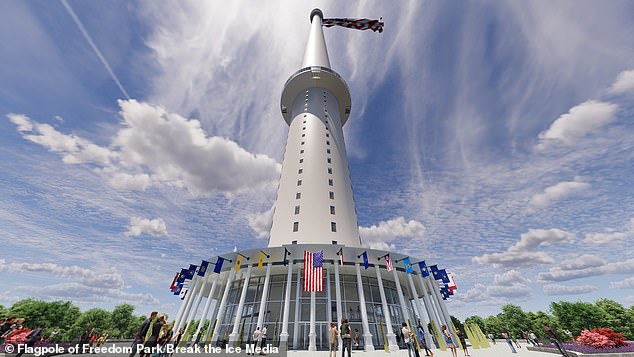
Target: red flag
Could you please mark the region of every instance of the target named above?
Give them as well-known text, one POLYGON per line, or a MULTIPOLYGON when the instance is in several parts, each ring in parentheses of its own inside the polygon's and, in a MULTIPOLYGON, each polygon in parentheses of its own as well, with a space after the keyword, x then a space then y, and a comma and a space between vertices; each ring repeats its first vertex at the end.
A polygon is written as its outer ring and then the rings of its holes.
POLYGON ((323 19, 322 25, 326 27, 339 26, 355 29, 362 30, 371 29, 372 31, 382 33, 383 29, 384 22, 380 20, 360 19, 340 18, 332 18, 328 19, 323 19))
POLYGON ((323 251, 312 252, 304 251, 304 291, 323 291, 323 251))
POLYGON ((178 280, 179 273, 175 273, 177 274, 175 276, 170 287, 170 290, 174 291, 175 290, 178 288, 176 284, 177 278, 178 280))

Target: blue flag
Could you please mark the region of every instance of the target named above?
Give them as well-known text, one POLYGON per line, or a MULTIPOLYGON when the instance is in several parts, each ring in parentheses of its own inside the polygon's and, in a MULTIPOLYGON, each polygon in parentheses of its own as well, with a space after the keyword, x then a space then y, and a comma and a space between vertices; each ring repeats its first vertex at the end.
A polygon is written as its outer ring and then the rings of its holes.
POLYGON ((181 269, 181 271, 177 279, 177 283, 182 284, 186 279, 188 272, 188 270, 186 269, 181 269))
POLYGON ((412 274, 413 272, 413 268, 409 257, 407 257, 403 259, 403 263, 407 274, 412 274))
POLYGON ((362 255, 364 266, 365 269, 368 269, 369 265, 368 256, 366 251, 364 251, 362 255))
POLYGON ((451 281, 450 280, 447 274, 445 269, 443 269, 438 271, 440 279, 443 283, 447 284, 451 281))
POLYGON ((214 273, 220 274, 221 272, 222 267, 225 259, 221 257, 218 257, 217 260, 216 264, 215 262, 214 273))
POLYGON ((437 265, 433 265, 429 267, 435 280, 440 280, 441 278, 437 265))
POLYGON ((202 262, 198 271, 198 275, 204 277, 208 267, 209 263, 208 261, 202 260, 202 262))
POLYGON ((423 277, 426 277, 430 275, 429 272, 428 268, 426 265, 425 261, 422 261, 418 263, 420 271, 423 277))
POLYGON ((186 279, 193 279, 194 275, 195 275, 197 266, 192 264, 190 264, 189 268, 187 271, 186 279))

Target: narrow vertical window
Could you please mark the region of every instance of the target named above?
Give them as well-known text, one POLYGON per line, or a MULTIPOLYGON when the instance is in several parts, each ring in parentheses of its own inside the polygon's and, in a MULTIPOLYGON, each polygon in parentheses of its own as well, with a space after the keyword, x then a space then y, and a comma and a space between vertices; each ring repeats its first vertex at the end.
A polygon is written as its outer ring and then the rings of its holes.
POLYGON ((329 149, 327 149, 327 154, 331 154, 331 150, 329 149))
POLYGON ((335 213, 335 206, 330 206, 330 214, 334 215, 335 213))
POLYGON ((331 230, 332 232, 336 232, 337 231, 336 228, 336 224, 335 222, 331 222, 331 230))
POLYGON ((330 199, 334 199, 334 193, 333 191, 329 191, 329 197, 330 199))
POLYGON ((332 168, 328 168, 328 174, 332 174, 332 168))
POLYGON ((300 199, 301 197, 301 192, 297 192, 296 195, 296 199, 300 199))
POLYGON ((299 224, 299 222, 294 222, 293 225, 293 232, 298 232, 299 224))
MULTIPOLYGON (((328 141, 325 142, 327 143, 325 144, 330 145, 330 142, 328 141)), ((302 144, 303 146, 303 141, 302 144)))
POLYGON ((303 172, 303 168, 301 168, 298 170, 298 174, 302 174, 303 172))
POLYGON ((333 179, 330 179, 328 180, 329 186, 333 186, 334 182, 333 184, 333 179))
POLYGON ((298 180, 297 182, 297 186, 301 186, 302 184, 302 180, 298 180))
POLYGON ((300 154, 303 154, 304 153, 304 149, 301 149, 300 152, 300 154))
POLYGON ((331 158, 327 158, 327 163, 330 164, 331 162, 331 158))
POLYGON ((300 206, 298 205, 296 206, 295 207, 295 211, 294 211, 296 215, 300 213, 300 206))
POLYGON ((304 159, 302 158, 300 158, 299 163, 303 163, 304 159))

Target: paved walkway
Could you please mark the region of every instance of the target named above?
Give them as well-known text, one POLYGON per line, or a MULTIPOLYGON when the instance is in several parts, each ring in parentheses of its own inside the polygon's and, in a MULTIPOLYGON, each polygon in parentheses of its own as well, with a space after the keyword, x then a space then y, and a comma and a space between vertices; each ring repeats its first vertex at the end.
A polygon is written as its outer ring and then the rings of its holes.
MULTIPOLYGON (((528 351, 525 344, 519 343, 523 347, 517 350, 516 354, 511 353, 509 346, 505 343, 498 343, 486 349, 469 349, 470 355, 474 357, 557 357, 556 354, 540 352, 528 351)), ((361 351, 352 351, 352 357, 408 357, 407 350, 402 350, 395 352, 387 353, 382 350, 380 351, 367 352, 361 351)), ((288 357, 306 357, 310 356, 321 357, 328 357, 328 351, 311 352, 305 351, 288 351, 288 357)), ((452 357, 450 350, 444 352, 434 348, 434 357, 452 357)), ((464 357, 464 354, 460 349, 457 353, 457 357, 464 357)), ((342 357, 338 352, 337 357, 342 357)))

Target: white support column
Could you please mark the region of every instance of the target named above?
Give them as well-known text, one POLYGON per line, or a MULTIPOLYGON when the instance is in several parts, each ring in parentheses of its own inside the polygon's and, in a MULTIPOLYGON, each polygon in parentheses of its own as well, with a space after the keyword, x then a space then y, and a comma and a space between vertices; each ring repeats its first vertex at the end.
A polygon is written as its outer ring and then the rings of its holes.
MULTIPOLYGON (((189 318, 192 307, 197 296, 199 290, 202 285, 201 279, 196 275, 192 281, 192 287, 190 291, 188 291, 189 301, 184 313, 179 324, 179 329, 185 326, 189 322, 189 318)), ((183 332, 184 333, 186 332, 186 328, 183 332)))
POLYGON ((220 338, 219 333, 221 327, 223 316, 225 312, 227 300, 231 287, 234 278, 236 273, 236 270, 232 268, 229 273, 226 284, 217 314, 215 323, 216 325, 212 337, 212 344, 220 338))
MULTIPOLYGON (((424 304, 430 321, 434 321, 437 329, 439 329, 441 325, 437 315, 434 309, 434 305, 430 299, 429 290, 426 285, 425 281, 420 273, 418 277, 419 282, 422 287, 424 304)), ((433 340, 429 340, 428 344, 430 347, 433 340)))
POLYGON ((266 305, 268 298, 268 296, 270 283, 271 261, 267 265, 265 278, 262 295, 260 303, 258 318, 256 325, 256 327, 260 327, 261 331, 263 328, 264 320, 266 309, 266 305))
POLYGON ((389 351, 398 351, 399 347, 396 341, 396 337, 393 330, 390 313, 387 303, 386 297, 381 274, 378 264, 375 264, 375 268, 379 289, 382 305, 383 313, 385 318, 386 330, 386 335, 389 347, 389 351))
POLYGON ((296 286, 295 312, 294 328, 293 341, 293 348, 297 350, 299 347, 299 322, 301 307, 300 301, 301 291, 302 286, 301 285, 301 274, 302 270, 300 265, 298 268, 296 286))
POLYGON ((308 351, 317 351, 316 344, 316 292, 311 290, 310 301, 310 313, 309 336, 309 346, 308 351))
MULTIPOLYGON (((337 329, 339 329, 341 325, 343 317, 342 314, 342 301, 340 283, 339 267, 339 263, 337 259, 335 261, 335 289, 337 321, 337 329)), ((338 348, 341 353, 342 350, 342 342, 341 335, 339 335, 338 344, 338 348)))
POLYGON ((394 269, 392 270, 399 300, 401 306, 402 312, 403 318, 404 316, 405 321, 399 322, 398 325, 399 325, 403 322, 408 322, 406 321, 410 320, 409 311, 407 307, 401 286, 397 271, 398 270, 394 269))
POLYGON ((182 302, 181 304, 174 320, 174 325, 172 326, 176 327, 183 313, 186 306, 187 298, 185 298, 182 302))
POLYGON ((436 281, 432 281, 431 285, 436 297, 439 304, 440 310, 444 316, 444 317, 446 321, 447 328, 449 329, 452 334, 453 338, 456 339, 457 337, 456 331, 455 331, 451 322, 451 319, 449 314, 443 301, 440 293, 438 284, 436 281))
POLYGON ((190 304, 192 294, 198 280, 194 278, 191 283, 187 290, 185 298, 182 304, 182 310, 176 318, 174 326, 174 330, 178 332, 178 330, 182 324, 183 319, 186 312, 190 304))
POLYGON ((286 281, 285 297, 284 304, 284 308, 282 325, 282 329, 280 335, 280 350, 284 352, 287 348, 288 336, 288 326, 290 311, 290 300, 292 280, 292 271, 293 261, 289 259, 288 265, 288 269, 286 281))
POLYGON ((438 328, 440 329, 443 324, 447 324, 446 320, 445 322, 445 317, 440 309, 440 305, 438 301, 435 293, 432 287, 432 284, 436 282, 435 281, 429 277, 424 279, 427 285, 426 285, 430 292, 430 300, 432 301, 432 305, 435 312, 437 316, 439 325, 438 328))
POLYGON ((229 336, 229 342, 230 346, 235 346, 238 338, 239 333, 240 321, 242 316, 242 312, 246 298, 250 277, 252 269, 252 265, 248 264, 246 275, 243 280, 244 280, 243 287, 242 285, 242 290, 239 302, 235 315, 233 328, 232 332, 229 336))
MULTIPOLYGON (((193 304, 193 308, 189 315, 189 318, 185 330, 186 333, 194 322, 196 315, 200 306, 202 299, 204 290, 207 285, 207 281, 200 277, 201 282, 197 294, 195 301, 193 304)), ((186 342, 191 341, 193 334, 187 336, 186 342)))
POLYGON ((364 347, 364 351, 374 351, 374 348, 372 338, 372 334, 370 333, 368 321, 367 316, 367 312, 364 295, 362 279, 361 280, 360 264, 357 262, 356 264, 357 282, 358 291, 360 308, 361 308, 361 316, 363 329, 364 347))
MULTIPOLYGON (((214 275, 212 284, 208 295, 207 296, 207 300, 197 329, 196 332, 193 337, 193 341, 197 341, 196 340, 202 329, 206 319, 207 319, 207 315, 212 301, 214 292, 217 285, 217 280, 218 280, 216 276, 215 277, 214 275)), ((208 329, 212 327, 211 320, 208 329)))
MULTIPOLYGON (((427 322, 424 317, 423 307, 419 298, 417 290, 413 280, 411 274, 407 274, 408 279, 412 293, 414 299, 416 304, 420 320, 420 324, 422 325, 426 341, 432 341, 427 324, 427 322)), ((415 322, 411 322, 416 326, 418 324, 415 322)))

